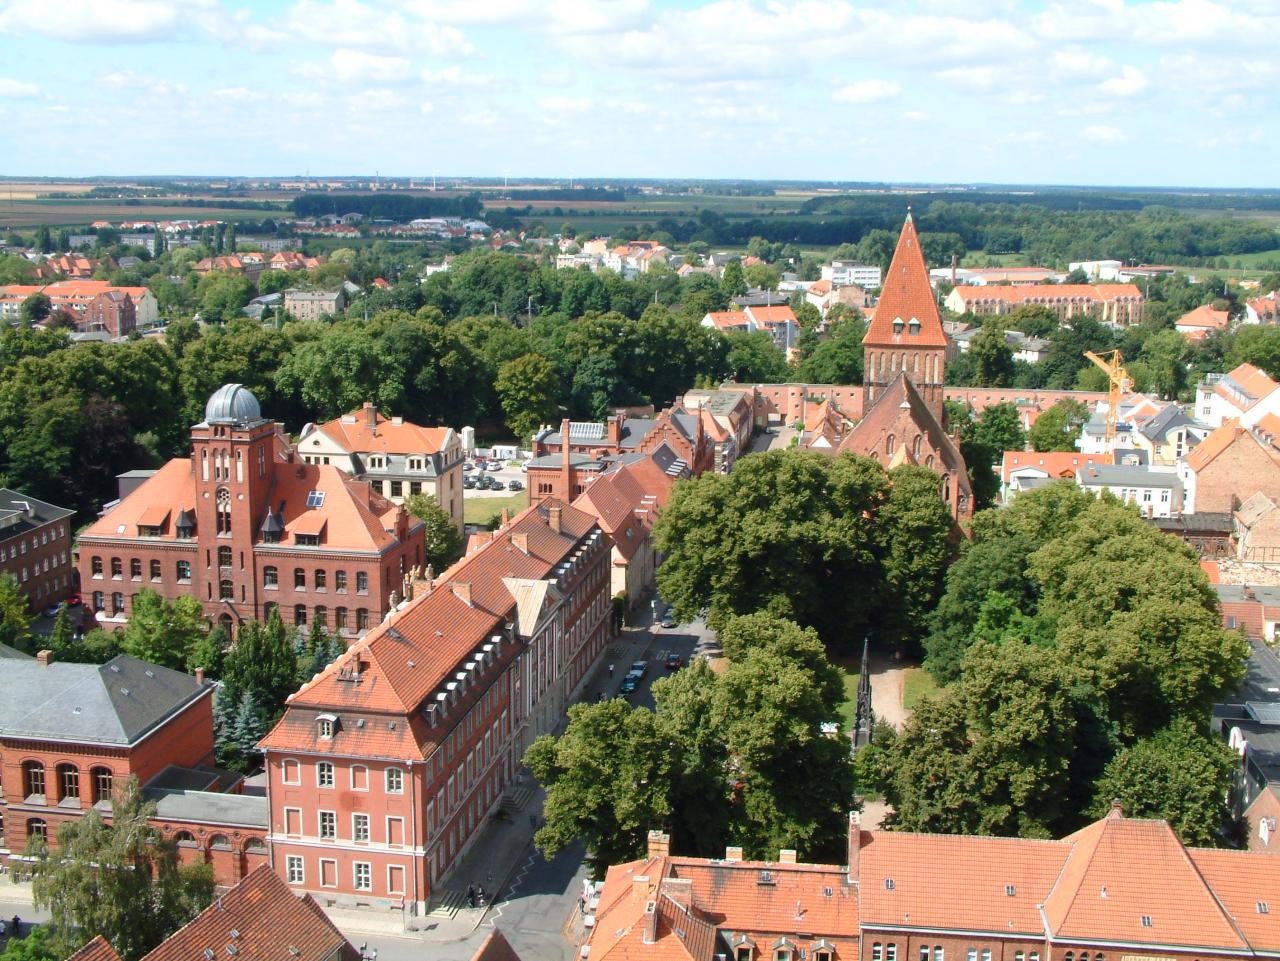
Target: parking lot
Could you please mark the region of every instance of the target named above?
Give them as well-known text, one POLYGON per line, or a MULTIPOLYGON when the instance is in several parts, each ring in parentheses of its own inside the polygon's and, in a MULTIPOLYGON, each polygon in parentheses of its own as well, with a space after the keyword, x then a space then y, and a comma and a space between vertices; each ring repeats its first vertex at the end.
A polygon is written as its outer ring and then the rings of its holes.
MULTIPOLYGON (((493 497, 508 496, 515 492, 510 489, 510 482, 515 481, 521 485, 518 491, 527 488, 527 477, 518 466, 512 466, 508 461, 497 471, 487 469, 482 472, 473 466, 468 470, 464 468, 464 498, 481 497, 493 497), (468 478, 475 480, 481 476, 497 479, 502 485, 500 490, 469 488, 465 487, 468 478)), ((468 464, 475 465, 470 460, 468 464)))

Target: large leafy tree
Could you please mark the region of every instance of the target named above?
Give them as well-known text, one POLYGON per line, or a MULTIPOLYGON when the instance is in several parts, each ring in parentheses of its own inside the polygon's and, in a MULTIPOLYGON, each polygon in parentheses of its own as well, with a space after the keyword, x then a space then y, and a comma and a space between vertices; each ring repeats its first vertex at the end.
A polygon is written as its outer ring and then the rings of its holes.
POLYGON ((22 593, 19 583, 11 574, 3 573, 0 576, 0 643, 26 652, 31 641, 30 622, 27 597, 22 593))
POLYGON ((559 381, 549 361, 538 354, 527 354, 501 365, 494 386, 500 400, 507 424, 518 439, 530 438, 539 425, 554 422, 559 414, 558 398, 560 393, 559 381))
POLYGON ((864 351, 861 343, 866 331, 866 323, 859 314, 855 316, 830 323, 826 338, 820 341, 802 361, 798 371, 800 380, 805 383, 816 384, 858 384, 862 382, 864 351))
POLYGON ((245 693, 250 692, 272 721, 280 714, 285 700, 296 688, 298 661, 295 640, 280 618, 278 609, 273 609, 265 623, 249 622, 240 627, 234 644, 227 653, 223 665, 223 682, 229 704, 239 705, 245 693))
POLYGON ((144 802, 136 780, 130 779, 114 800, 110 823, 95 809, 59 827, 56 850, 38 845, 33 890, 35 904, 51 912, 47 930, 60 958, 67 956, 95 934, 102 934, 126 961, 136 961, 210 904, 215 889, 212 868, 203 864, 180 868, 176 847, 149 823, 155 804, 144 802))
POLYGON ((1011 383, 1014 372, 1012 351, 1005 339, 1004 325, 996 322, 989 322, 982 327, 971 343, 968 352, 974 365, 973 385, 981 387, 1006 387, 1011 383))
POLYGON ((415 494, 405 498, 404 505, 407 510, 425 523, 426 561, 438 570, 446 569, 460 554, 462 547, 462 537, 455 523, 430 494, 415 494))
POLYGON ((1088 419, 1088 409, 1081 402, 1070 399, 1062 399, 1038 416, 1029 433, 1029 440, 1034 450, 1042 452, 1076 450, 1075 443, 1080 434, 1081 429, 1088 419))
POLYGON ((144 661, 178 670, 183 669, 194 649, 206 632, 202 606, 196 599, 186 596, 169 601, 153 590, 143 587, 135 597, 131 615, 122 638, 123 652, 144 661))

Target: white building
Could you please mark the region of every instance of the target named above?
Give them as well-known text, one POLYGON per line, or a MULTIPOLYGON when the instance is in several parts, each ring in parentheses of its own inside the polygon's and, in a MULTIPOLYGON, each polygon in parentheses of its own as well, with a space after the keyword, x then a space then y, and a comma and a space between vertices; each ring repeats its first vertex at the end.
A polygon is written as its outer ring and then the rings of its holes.
POLYGON ((821 269, 821 279, 829 281, 833 287, 855 285, 865 288, 880 288, 882 281, 881 267, 877 266, 859 264, 853 261, 834 260, 830 265, 824 265, 821 269))
POLYGON ((1264 372, 1250 364, 1243 364, 1226 374, 1209 376, 1197 386, 1195 418, 1213 428, 1218 428, 1226 419, 1237 419, 1243 426, 1252 427, 1269 414, 1280 414, 1280 386, 1264 372))
POLYGON ((1095 260, 1091 261, 1073 262, 1068 265, 1069 271, 1083 270, 1088 277, 1090 282, 1107 281, 1115 281, 1119 279, 1119 273, 1123 265, 1122 261, 1116 260, 1095 260))
POLYGON ((1136 504, 1146 517, 1168 517, 1182 512, 1182 484, 1175 469, 1144 466, 1093 464, 1081 469, 1076 480, 1081 488, 1097 493, 1105 489, 1126 503, 1136 504))

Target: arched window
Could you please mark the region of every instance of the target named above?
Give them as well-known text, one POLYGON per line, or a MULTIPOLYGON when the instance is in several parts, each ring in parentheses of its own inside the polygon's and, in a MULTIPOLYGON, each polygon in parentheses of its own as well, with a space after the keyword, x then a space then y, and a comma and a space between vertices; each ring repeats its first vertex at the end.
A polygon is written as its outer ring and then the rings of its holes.
POLYGON ((344 570, 335 570, 335 589, 337 592, 344 593, 347 591, 347 572, 344 570))
POLYGON ((886 457, 891 457, 894 452, 896 444, 896 439, 893 434, 889 434, 886 440, 886 457))
POLYGON ((121 558, 117 557, 113 557, 111 560, 111 574, 113 578, 118 578, 122 577, 123 566, 121 558))
POLYGON ((274 602, 268 602, 264 604, 263 611, 263 620, 265 621, 269 620, 273 612, 277 611, 279 605, 274 602))
POLYGON ((318 590, 322 590, 326 589, 326 581, 327 583, 326 571, 322 569, 317 569, 313 574, 314 587, 318 590))
POLYGON ((142 575, 142 563, 140 558, 132 558, 130 561, 130 576, 134 579, 141 579, 142 575))
POLYGON ((29 801, 36 798, 36 803, 43 803, 45 792, 45 772, 44 765, 37 761, 27 761, 22 764, 23 778, 23 796, 29 801))
POLYGON ((150 577, 152 581, 158 581, 162 579, 162 571, 161 562, 157 559, 152 559, 149 563, 150 577))
POLYGON ((933 454, 926 455, 926 465, 929 469, 933 467, 934 459, 933 454))
POLYGON ((29 844, 33 842, 47 843, 48 839, 48 830, 47 823, 42 819, 34 818, 28 820, 26 826, 27 839, 29 844))
MULTIPOLYGON (((1067 951, 1064 955, 1064 961, 1073 961, 1073 951, 1067 951)), ((1082 952, 1081 961, 1087 961, 1087 953, 1082 952)))
POLYGON ((949 503, 951 498, 951 484, 949 474, 944 474, 942 478, 942 499, 949 503))
POLYGON ((105 594, 101 591, 95 591, 92 595, 92 604, 94 612, 99 612, 105 610, 105 594))
POLYGON ((228 579, 222 579, 219 583, 219 599, 224 600, 234 600, 234 585, 232 580, 228 579))
POLYGON ((209 847, 214 850, 231 850, 232 846, 226 835, 222 834, 216 834, 211 837, 209 841, 209 847))
POLYGON ((917 434, 913 441, 912 453, 914 457, 918 459, 921 453, 922 445, 922 434, 917 434))
POLYGON ((101 556, 93 556, 91 559, 91 572, 94 577, 102 576, 103 572, 103 562, 101 556))
POLYGON ((297 626, 305 626, 307 623, 307 611, 306 606, 302 604, 297 604, 294 609, 294 621, 297 626))
POLYGON ((197 846, 197 841, 192 833, 186 830, 177 832, 175 836, 175 841, 178 846, 183 847, 193 848, 197 846))
POLYGON ((218 489, 216 496, 217 504, 217 534, 230 534, 232 529, 231 524, 231 497, 228 488, 223 487, 218 489))
POLYGON ((64 763, 58 765, 56 769, 59 791, 59 800, 78 800, 80 796, 79 773, 78 769, 74 764, 64 763))
POLYGON ((281 777, 282 783, 294 785, 300 784, 300 765, 298 760, 287 758, 281 761, 281 777))
POLYGON ((263 570, 263 574, 264 586, 270 588, 274 588, 278 587, 278 568, 274 566, 266 566, 263 570))
POLYGON ((363 631, 368 629, 369 621, 369 613, 367 609, 363 608, 358 608, 356 614, 356 630, 363 631))
POLYGON ((323 628, 327 628, 327 608, 324 606, 316 606, 314 613, 314 621, 323 628))
POLYGON ((217 553, 219 567, 224 568, 230 568, 232 565, 232 549, 228 546, 220 546, 217 553))
POLYGON ((94 804, 109 803, 113 800, 113 774, 111 769, 99 766, 91 769, 90 774, 92 785, 92 798, 94 804))
POLYGON ((125 605, 123 592, 114 592, 111 596, 111 611, 112 615, 118 615, 124 612, 125 605))
POLYGON ((261 838, 251 837, 246 840, 243 850, 246 854, 267 855, 267 848, 265 843, 261 838))

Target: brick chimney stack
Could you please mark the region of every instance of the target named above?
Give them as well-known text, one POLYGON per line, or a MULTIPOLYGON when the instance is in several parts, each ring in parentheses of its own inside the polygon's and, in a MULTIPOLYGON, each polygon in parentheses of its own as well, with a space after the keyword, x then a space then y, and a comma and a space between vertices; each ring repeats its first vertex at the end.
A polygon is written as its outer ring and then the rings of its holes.
POLYGON ((857 879, 859 872, 859 861, 861 842, 860 812, 854 811, 849 813, 848 832, 848 849, 847 853, 848 869, 848 875, 851 880, 857 879))
POLYGON ((562 509, 558 504, 548 507, 548 526, 557 534, 561 533, 562 529, 562 509))
POLYGON ((572 489, 573 475, 573 469, 571 464, 570 441, 570 422, 567 418, 562 420, 561 433, 561 488, 560 497, 567 502, 571 501, 573 497, 572 489))
POLYGON ((669 856, 670 850, 670 835, 661 831, 655 830, 650 830, 647 836, 647 853, 649 858, 664 857, 669 856))
POLYGON ((43 667, 49 666, 53 660, 53 656, 50 650, 45 649, 38 652, 36 658, 38 664, 43 667))
POLYGON ((366 401, 363 405, 363 410, 365 417, 366 425, 371 428, 375 428, 377 421, 377 408, 372 402, 366 401))

